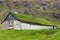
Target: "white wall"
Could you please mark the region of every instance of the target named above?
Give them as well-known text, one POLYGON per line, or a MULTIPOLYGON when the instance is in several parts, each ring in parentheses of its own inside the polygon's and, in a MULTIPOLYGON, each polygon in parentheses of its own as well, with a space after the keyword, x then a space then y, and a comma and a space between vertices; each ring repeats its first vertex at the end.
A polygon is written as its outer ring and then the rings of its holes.
POLYGON ((51 29, 54 27, 50 26, 46 26, 36 25, 25 23, 23 23, 19 21, 15 20, 14 23, 14 29, 17 30, 17 29, 20 30, 20 29, 25 30, 35 30, 46 29, 50 28, 51 29))
POLYGON ((22 29, 25 30, 31 29, 31 28, 30 24, 25 23, 21 23, 22 29))
POLYGON ((51 28, 51 26, 45 26, 35 25, 31 25, 31 29, 33 30, 37 29, 36 30, 42 29, 51 28))
POLYGON ((16 20, 15 20, 13 24, 14 24, 14 30, 18 30, 16 29, 20 30, 21 28, 21 22, 20 22, 16 20))

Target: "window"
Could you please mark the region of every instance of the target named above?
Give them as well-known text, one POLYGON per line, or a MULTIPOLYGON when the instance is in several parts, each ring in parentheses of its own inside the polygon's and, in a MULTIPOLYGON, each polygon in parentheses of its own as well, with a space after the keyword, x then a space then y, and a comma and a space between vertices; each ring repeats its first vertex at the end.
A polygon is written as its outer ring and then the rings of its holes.
POLYGON ((9 21, 9 27, 13 27, 13 22, 11 21, 9 21))

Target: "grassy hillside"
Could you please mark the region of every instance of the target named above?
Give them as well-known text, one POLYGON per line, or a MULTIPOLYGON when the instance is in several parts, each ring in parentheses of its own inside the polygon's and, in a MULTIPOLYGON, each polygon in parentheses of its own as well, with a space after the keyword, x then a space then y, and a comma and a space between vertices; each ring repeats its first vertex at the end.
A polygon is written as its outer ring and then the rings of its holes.
MULTIPOLYGON (((25 15, 29 14, 27 15, 33 15, 34 17, 38 17, 49 21, 53 21, 52 22, 60 24, 60 20, 59 22, 58 19, 54 18, 52 14, 52 13, 56 14, 57 13, 58 14, 60 10, 60 9, 54 8, 49 8, 49 6, 47 10, 43 10, 39 9, 40 5, 37 1, 38 0, 34 1, 36 0, 12 0, 14 1, 10 0, 12 2, 14 2, 19 1, 15 4, 11 3, 11 5, 8 5, 11 6, 11 10, 9 9, 9 8, 6 4, 6 3, 5 1, 3 5, 0 5, 0 11, 6 10, 4 11, 6 11, 10 10, 11 11, 13 10, 21 13, 21 14, 27 14, 25 15), (22 4, 22 1, 27 1, 28 3, 30 8, 28 8, 24 7, 24 4, 22 4), (17 4, 19 6, 14 6, 17 4), (24 13, 24 12, 25 12, 26 13, 24 13)), ((48 4, 48 3, 47 2, 47 4, 48 4)), ((2 19, 3 19, 3 18, 2 17, 2 19)))
POLYGON ((60 38, 60 31, 56 32, 58 33, 53 34, 50 40, 60 40, 59 36, 60 38))
POLYGON ((2 27, 2 26, 0 23, 0 31, 2 27))
POLYGON ((59 10, 53 10, 55 11, 51 10, 36 10, 34 11, 35 15, 34 16, 45 19, 49 21, 51 21, 55 23, 60 24, 60 20, 59 22, 58 19, 56 19, 53 15, 53 13, 57 15, 58 13, 59 15, 59 10))
MULTIPOLYGON (((55 35, 58 34, 58 32, 59 30, 57 31, 57 30, 35 30, 35 31, 34 30, 20 30, 19 32, 18 30, 14 31, 14 30, 5 30, 4 32, 3 30, 0 30, 0 33, 1 35, 0 35, 0 40, 50 40, 51 39, 52 40, 52 39, 55 40, 55 39, 53 39, 53 38, 55 38, 55 35), (52 38, 52 37, 54 37, 52 38)), ((58 38, 59 36, 57 37, 58 38)), ((60 34, 59 34, 60 35, 60 34)))

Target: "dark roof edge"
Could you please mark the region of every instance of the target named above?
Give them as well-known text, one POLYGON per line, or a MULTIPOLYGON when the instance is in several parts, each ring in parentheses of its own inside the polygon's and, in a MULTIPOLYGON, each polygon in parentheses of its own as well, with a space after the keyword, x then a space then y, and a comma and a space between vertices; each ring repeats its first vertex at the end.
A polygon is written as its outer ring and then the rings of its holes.
POLYGON ((8 13, 1 23, 1 24, 5 21, 9 14, 11 14, 11 12, 8 12, 8 13))

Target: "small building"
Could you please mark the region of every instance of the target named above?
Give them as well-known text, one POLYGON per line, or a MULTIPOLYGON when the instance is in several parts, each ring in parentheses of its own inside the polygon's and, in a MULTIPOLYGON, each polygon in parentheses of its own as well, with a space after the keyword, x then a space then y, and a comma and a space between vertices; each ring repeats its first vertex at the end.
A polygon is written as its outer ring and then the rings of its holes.
POLYGON ((46 25, 40 25, 28 23, 22 22, 15 19, 11 13, 9 13, 3 21, 2 24, 2 30, 12 30, 10 29, 15 30, 34 30, 47 29, 55 29, 55 26, 48 25, 50 26, 46 25))

